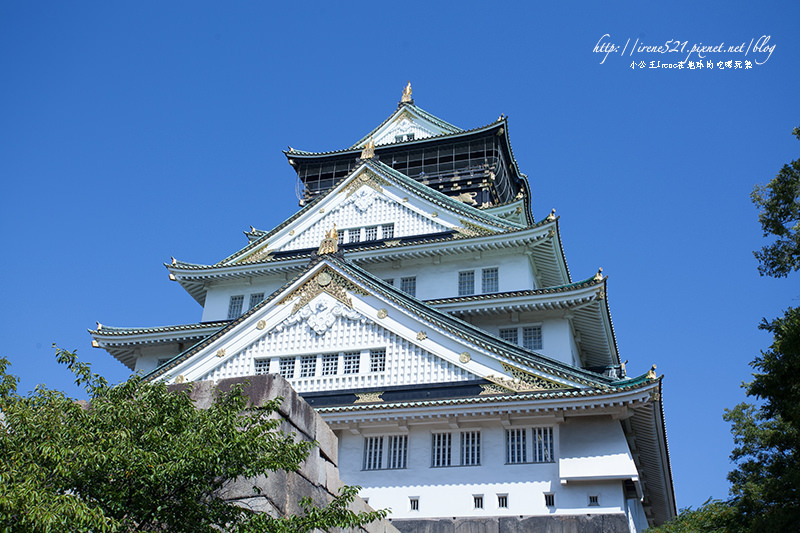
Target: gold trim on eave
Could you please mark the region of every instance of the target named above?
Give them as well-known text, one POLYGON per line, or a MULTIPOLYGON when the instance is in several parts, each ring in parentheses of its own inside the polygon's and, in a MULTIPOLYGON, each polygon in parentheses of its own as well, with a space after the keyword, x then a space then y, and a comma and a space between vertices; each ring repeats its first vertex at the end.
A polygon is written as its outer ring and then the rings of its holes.
POLYGON ((360 287, 354 284, 330 268, 326 267, 299 287, 281 299, 278 303, 279 305, 287 303, 296 297, 298 297, 293 307, 292 314, 298 311, 321 293, 325 292, 348 307, 352 308, 352 301, 347 292, 349 291, 356 294, 367 295, 368 293, 360 287))

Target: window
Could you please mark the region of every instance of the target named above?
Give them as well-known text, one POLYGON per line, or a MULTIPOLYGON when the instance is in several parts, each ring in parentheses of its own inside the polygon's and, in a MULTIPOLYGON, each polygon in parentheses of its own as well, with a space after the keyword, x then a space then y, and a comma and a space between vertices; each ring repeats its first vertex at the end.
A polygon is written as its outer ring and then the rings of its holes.
POLYGON ((552 452, 553 448, 553 441, 552 428, 548 427, 540 427, 536 428, 532 428, 532 445, 533 443, 532 458, 533 462, 541 463, 542 462, 549 462, 553 460, 553 456, 552 452))
POLYGON ((360 241, 360 229, 356 228, 357 229, 352 229, 348 230, 348 242, 351 243, 356 243, 360 241))
POLYGON ((395 135, 395 142, 402 142, 404 138, 405 137, 401 134, 402 135, 395 135))
POLYGON ((406 135, 406 139, 407 141, 411 141, 414 140, 415 136, 415 134, 413 133, 409 133, 407 134, 406 135))
POLYGON ((334 375, 337 373, 338 361, 338 354, 324 354, 322 357, 322 376, 330 375, 334 375))
POLYGON ((312 377, 315 375, 316 359, 316 355, 312 355, 308 356, 304 356, 300 357, 300 378, 308 377, 312 377))
POLYGON ((264 299, 264 293, 262 292, 260 293, 254 293, 250 295, 249 302, 249 309, 252 309, 254 307, 264 299))
POLYGON ((451 443, 452 441, 450 433, 435 433, 431 436, 433 437, 432 450, 432 467, 440 467, 451 466, 451 443))
POLYGON ((394 237, 394 225, 393 223, 391 224, 385 224, 381 226, 382 230, 382 239, 390 239, 394 237))
POLYGON ((228 319, 233 319, 237 318, 242 315, 242 311, 244 300, 244 295, 235 295, 230 297, 228 315, 228 319))
POLYGON ((476 509, 483 509, 483 495, 473 495, 473 501, 475 510, 476 509))
POLYGON ((408 435, 394 435, 392 436, 386 436, 366 437, 364 440, 364 451, 363 470, 369 470, 392 469, 407 469, 408 435))
POLYGON ((387 468, 392 469, 405 469, 407 466, 407 448, 408 436, 406 435, 388 436, 388 447, 387 468))
POLYGON ((343 374, 358 374, 360 365, 360 353, 356 352, 352 353, 344 353, 344 363, 343 374))
POLYGON ((466 432, 461 432, 461 460, 460 464, 465 466, 480 465, 481 458, 480 455, 480 431, 468 431, 466 432))
POLYGON ((344 235, 345 231, 343 230, 337 232, 337 236, 338 244, 340 245, 344 244, 344 235))
POLYGON ((418 511, 419 509, 419 498, 417 497, 410 497, 409 500, 409 509, 412 511, 418 511))
POLYGON ((383 449, 383 436, 378 437, 365 437, 363 470, 376 470, 381 469, 383 449))
POLYGON ((498 268, 487 268, 482 270, 482 291, 484 294, 489 293, 493 293, 498 292, 499 284, 499 277, 498 268))
POLYGON ((387 278, 383 280, 387 285, 395 286, 394 285, 394 278, 387 278))
POLYGON ((499 494, 497 495, 498 501, 498 508, 508 508, 508 495, 506 494, 499 494))
POLYGON ((551 493, 546 493, 545 495, 544 493, 545 505, 548 507, 554 507, 555 505, 555 495, 551 493))
POLYGON ((385 370, 386 364, 386 352, 385 348, 380 350, 374 350, 370 351, 370 372, 381 372, 385 370))
POLYGON ((474 294, 474 286, 475 276, 474 271, 462 271, 458 273, 458 295, 461 296, 471 295, 474 294))
POLYGON ((512 464, 523 463, 527 462, 526 445, 526 429, 513 429, 509 430, 506 430, 506 463, 512 464))
POLYGON ((366 227, 365 230, 365 236, 364 240, 367 241, 372 241, 377 240, 377 226, 372 226, 370 227, 366 227))
POLYGON ((270 362, 269 359, 258 359, 254 361, 255 370, 255 374, 258 375, 265 374, 269 373, 269 366, 270 362))
POLYGON ((416 296, 416 277, 402 277, 401 280, 401 284, 400 289, 404 292, 412 296, 416 296))
POLYGON ((523 347, 530 350, 542 350, 542 335, 541 326, 523 327, 523 347))
POLYGON ((507 342, 514 344, 518 344, 518 328, 502 328, 499 330, 500 338, 507 342))
POLYGON ((294 378, 295 368, 295 358, 291 357, 279 358, 279 374, 283 377, 289 379, 294 378))
POLYGON ((588 500, 588 505, 591 506, 599 506, 599 496, 597 495, 589 495, 588 500))

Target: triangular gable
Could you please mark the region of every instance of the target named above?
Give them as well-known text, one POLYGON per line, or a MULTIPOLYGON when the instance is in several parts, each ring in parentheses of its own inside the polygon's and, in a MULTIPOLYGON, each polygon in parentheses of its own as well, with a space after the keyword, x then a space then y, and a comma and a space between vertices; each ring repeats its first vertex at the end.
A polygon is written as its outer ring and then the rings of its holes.
POLYGON ((326 233, 336 226, 344 242, 362 242, 382 240, 394 240, 421 235, 454 232, 467 236, 495 233, 520 228, 512 223, 486 213, 420 184, 378 161, 367 160, 357 167, 348 177, 282 225, 220 263, 225 265, 255 262, 268 259, 273 253, 316 248, 326 233), (358 234, 356 241, 352 234, 358 234))
POLYGON ((319 366, 313 375, 298 377, 292 384, 300 391, 363 388, 397 385, 484 379, 493 383, 485 388, 488 394, 501 392, 585 388, 593 384, 578 376, 569 376, 544 357, 537 364, 529 364, 514 355, 522 349, 496 339, 486 343, 486 335, 452 330, 461 328, 457 321, 429 308, 426 312, 448 322, 447 328, 419 313, 425 305, 415 299, 413 306, 403 305, 403 301, 411 302, 410 297, 402 296, 392 287, 341 260, 326 256, 295 280, 218 333, 151 374, 149 379, 164 379, 177 382, 251 375, 255 373, 256 361, 267 361, 265 370, 277 371, 280 357, 294 358, 322 354, 342 354, 355 350, 385 350, 385 362, 383 368, 373 369, 363 360, 357 376, 345 375, 340 367, 335 374, 322 375, 319 366))
POLYGON ((371 137, 375 145, 381 145, 410 140, 415 140, 465 131, 411 104, 402 104, 385 121, 357 142, 350 148, 363 148, 371 137))

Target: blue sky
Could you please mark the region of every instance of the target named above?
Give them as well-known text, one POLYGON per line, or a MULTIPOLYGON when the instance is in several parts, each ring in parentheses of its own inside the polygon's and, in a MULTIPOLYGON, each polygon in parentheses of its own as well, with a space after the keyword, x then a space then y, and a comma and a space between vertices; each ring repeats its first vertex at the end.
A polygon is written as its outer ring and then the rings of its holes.
POLYGON ((174 257, 196 263, 214 263, 247 242, 241 232, 251 226, 270 230, 297 209, 294 174, 280 151, 286 147, 322 151, 347 147, 393 112, 407 79, 412 81, 417 105, 463 128, 483 126, 505 112, 515 156, 532 184, 534 214, 539 220, 556 207, 572 278, 585 279, 602 267, 609 278, 609 300, 620 349, 631 374, 643 374, 654 362, 665 376, 664 398, 675 488, 680 508, 727 496, 731 436, 721 413, 745 398, 738 385, 750 375, 749 363, 771 340, 756 328, 762 317, 775 317, 799 298, 798 276, 780 280, 759 277, 752 254, 763 242, 749 195, 754 184, 771 180, 783 164, 800 157, 800 144, 790 134, 800 123, 800 34, 796 31, 799 3, 594 2, 558 4, 400 2, 296 3, 275 8, 262 2, 0 3, 0 237, 4 286, 0 318, 0 354, 10 359, 24 391, 41 383, 78 394, 67 371, 55 364, 51 344, 74 350, 113 382, 126 378, 127 370, 105 352, 91 348, 87 330, 97 322, 118 326, 166 325, 200 320, 201 308, 169 278, 162 264, 174 257), (689 54, 640 51, 606 55, 592 51, 605 34, 604 43, 682 47, 744 44, 749 53, 708 53, 705 61, 753 60, 753 69, 631 69, 632 61, 676 63, 689 54), (770 36, 762 52, 752 49, 761 36, 770 36))

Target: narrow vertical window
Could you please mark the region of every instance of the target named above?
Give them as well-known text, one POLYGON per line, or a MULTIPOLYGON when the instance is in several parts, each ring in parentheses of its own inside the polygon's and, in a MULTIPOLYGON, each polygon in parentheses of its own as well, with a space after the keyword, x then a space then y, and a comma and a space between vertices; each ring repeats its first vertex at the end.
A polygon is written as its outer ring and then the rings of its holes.
POLYGON ((279 374, 283 377, 287 379, 294 378, 295 370, 295 357, 285 357, 279 359, 279 374))
POLYGON ((473 495, 473 501, 475 510, 476 509, 483 509, 484 506, 483 501, 483 495, 473 495))
POLYGON ((480 431, 468 431, 466 432, 461 432, 461 465, 469 466, 474 465, 480 465, 481 458, 480 455, 480 431))
POLYGON ((474 294, 475 279, 475 275, 474 271, 462 271, 458 273, 458 296, 465 296, 474 294))
POLYGON ((344 353, 344 361, 343 374, 359 374, 360 358, 360 353, 356 352, 351 353, 344 353))
POLYGON ((545 501, 545 505, 548 507, 554 507, 555 505, 555 495, 551 493, 546 493, 548 494, 544 494, 545 501))
POLYGON ((506 430, 506 463, 512 464, 521 463, 525 463, 527 460, 526 445, 526 431, 523 427, 522 429, 514 429, 506 430))
POLYGON ((432 436, 433 440, 432 447, 432 467, 440 467, 451 466, 451 443, 452 441, 450 433, 434 433, 432 436))
POLYGON ((418 511, 419 509, 419 498, 417 497, 410 497, 409 500, 409 509, 412 511, 418 511))
POLYGON ((262 292, 260 293, 254 293, 250 295, 249 302, 249 308, 247 309, 251 309, 254 307, 264 299, 264 293, 262 292))
POLYGON ((374 350, 370 351, 370 372, 384 372, 386 365, 386 349, 381 349, 379 350, 374 350))
POLYGON ((269 366, 270 362, 269 359, 258 359, 254 361, 255 373, 257 375, 265 374, 269 373, 269 366))
POLYGON ((344 244, 345 232, 345 230, 340 230, 342 231, 338 231, 337 234, 338 244, 340 245, 344 244))
POLYGON ((363 470, 376 470, 381 468, 383 451, 383 436, 378 437, 366 437, 364 443, 364 453, 363 470))
POLYGON ((599 506, 599 496, 597 495, 589 495, 588 499, 589 501, 588 505, 591 506, 599 506))
POLYGON ((322 359, 322 376, 330 375, 334 375, 337 373, 338 361, 338 354, 323 354, 322 359))
POLYGON ((416 277, 402 277, 401 280, 401 285, 400 287, 402 291, 412 296, 416 296, 416 277))
POLYGON ((500 338, 507 342, 514 344, 518 344, 518 328, 502 328, 499 330, 500 338))
POLYGON ((542 333, 541 326, 523 327, 523 347, 530 350, 542 350, 542 333))
POLYGON ((498 508, 508 508, 508 495, 506 494, 499 494, 497 495, 498 499, 498 508))
POLYGON ((537 428, 532 428, 533 458, 533 462, 551 462, 553 459, 552 449, 553 451, 553 434, 551 427, 541 427, 537 428))
POLYGON ((316 355, 311 355, 307 356, 302 356, 300 359, 300 378, 308 377, 312 377, 315 375, 316 365, 316 355))
POLYGON ((397 435, 388 437, 388 461, 387 468, 392 469, 403 469, 407 468, 407 449, 408 435, 397 435))
POLYGON ((490 293, 494 293, 498 292, 499 288, 499 273, 498 268, 488 268, 482 270, 482 293, 486 294, 490 293))
POLYGON ((244 295, 235 295, 230 297, 228 313, 228 319, 233 319, 237 318, 242 315, 242 311, 244 300, 244 295))

